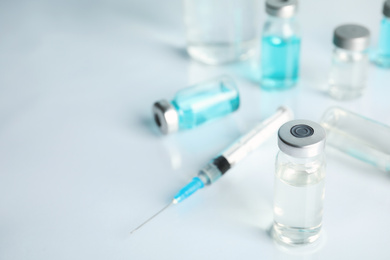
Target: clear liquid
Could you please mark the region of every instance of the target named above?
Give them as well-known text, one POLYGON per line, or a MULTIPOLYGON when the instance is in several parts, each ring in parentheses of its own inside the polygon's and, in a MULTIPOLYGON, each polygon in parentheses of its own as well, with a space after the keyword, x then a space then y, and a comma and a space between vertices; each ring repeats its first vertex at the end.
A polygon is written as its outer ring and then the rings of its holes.
POLYGON ((262 70, 261 87, 265 89, 274 90, 291 88, 298 82, 299 66, 300 44, 300 37, 294 36, 286 39, 276 36, 267 36, 262 38, 261 59, 261 66, 262 70))
POLYGON ((257 42, 257 40, 252 40, 247 42, 227 43, 204 43, 188 42, 187 50, 191 57, 204 63, 214 65, 230 62, 237 60, 242 60, 247 58, 254 54, 257 42))
POLYGON ((327 145, 331 146, 343 152, 364 162, 372 165, 384 171, 390 172, 390 127, 361 116, 339 108, 332 108, 325 113, 321 121, 321 124, 327 132, 327 145))
POLYGON ((322 224, 323 206, 324 192, 325 184, 323 176, 324 167, 319 167, 316 172, 312 172, 295 170, 286 164, 283 164, 278 167, 275 179, 274 198, 274 219, 273 234, 274 238, 283 243, 293 245, 305 244, 313 242, 319 238, 322 224), (291 178, 294 183, 288 183, 279 176, 296 176, 291 178))
POLYGON ((354 52, 337 48, 336 48, 333 55, 332 67, 330 72, 329 81, 329 92, 332 97, 343 100, 353 99, 361 96, 366 86, 366 82, 368 65, 368 54, 365 52, 354 52))
POLYGON ((378 53, 377 53, 375 62, 379 65, 383 67, 390 67, 390 18, 383 18, 381 25, 378 53))
POLYGON ((190 56, 194 59, 207 64, 220 64, 235 61, 240 59, 244 59, 254 54, 257 46, 259 32, 258 13, 259 15, 258 1, 248 0, 184 0, 184 17, 186 25, 187 45, 187 50, 190 56))
POLYGON ((171 102, 178 112, 179 120, 179 129, 190 129, 214 119, 222 117, 238 109, 239 105, 239 94, 233 81, 228 78, 220 78, 215 80, 199 84, 182 90, 177 93, 174 100, 171 102))

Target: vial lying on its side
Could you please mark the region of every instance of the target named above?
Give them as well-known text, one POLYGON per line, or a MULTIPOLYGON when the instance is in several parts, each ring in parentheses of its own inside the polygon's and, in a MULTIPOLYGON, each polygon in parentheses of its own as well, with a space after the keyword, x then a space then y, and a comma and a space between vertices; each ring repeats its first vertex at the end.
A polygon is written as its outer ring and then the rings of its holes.
POLYGON ((297 6, 297 0, 287 0, 283 1, 277 0, 266 0, 266 11, 269 16, 264 26, 262 34, 261 53, 261 79, 260 84, 261 88, 269 90, 279 90, 291 88, 297 84, 299 73, 299 62, 301 38, 299 34, 298 22, 296 18, 297 6))
POLYGON ((390 68, 390 0, 388 0, 384 3, 383 12, 384 16, 381 23, 380 34, 378 50, 374 56, 374 62, 378 65, 382 67, 390 68))
POLYGON ((351 24, 337 27, 334 32, 333 42, 335 46, 333 53, 332 65, 329 78, 329 92, 331 96, 337 99, 353 99, 361 96, 366 85, 368 62, 369 30, 363 26, 351 24))
POLYGON ((319 124, 306 120, 294 120, 286 123, 279 129, 278 136, 278 145, 280 149, 276 161, 276 165, 274 191, 274 223, 272 233, 275 240, 290 245, 297 245, 310 243, 315 241, 319 238, 322 224, 323 204, 325 185, 325 156, 324 152, 325 142, 325 131, 319 124))
POLYGON ((362 161, 370 164, 386 172, 390 172, 390 126, 388 126, 344 109, 337 107, 332 107, 325 112, 320 123, 325 129, 327 133, 327 144, 345 153, 362 161))
POLYGON ((163 134, 167 134, 175 132, 182 129, 191 129, 206 122, 226 115, 238 109, 240 102, 238 89, 233 79, 227 76, 221 76, 214 79, 188 87, 177 92, 173 100, 171 101, 161 100, 153 104, 153 112, 155 121, 160 130, 163 134))

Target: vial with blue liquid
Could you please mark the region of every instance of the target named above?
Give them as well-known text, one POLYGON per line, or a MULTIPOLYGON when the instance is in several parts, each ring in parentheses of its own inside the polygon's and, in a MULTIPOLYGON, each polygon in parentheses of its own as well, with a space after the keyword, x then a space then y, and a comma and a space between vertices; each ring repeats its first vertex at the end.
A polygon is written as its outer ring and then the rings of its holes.
POLYGON ((374 62, 381 67, 390 68, 390 0, 387 0, 384 4, 383 10, 383 14, 384 16, 381 23, 378 49, 375 55, 374 56, 374 62))
POLYGON ((171 101, 165 100, 161 100, 153 104, 153 112, 155 121, 160 130, 163 134, 167 134, 175 132, 179 130, 194 128, 204 123, 229 114, 237 110, 240 104, 239 93, 235 81, 231 78, 224 75, 211 80, 194 85, 183 89, 176 93, 175 97, 171 101))
POLYGON ((297 84, 299 76, 299 62, 301 38, 299 34, 298 22, 296 18, 297 4, 297 0, 266 0, 266 11, 269 16, 263 28, 261 48, 261 79, 260 84, 263 89, 272 90, 279 90, 291 88, 297 84))

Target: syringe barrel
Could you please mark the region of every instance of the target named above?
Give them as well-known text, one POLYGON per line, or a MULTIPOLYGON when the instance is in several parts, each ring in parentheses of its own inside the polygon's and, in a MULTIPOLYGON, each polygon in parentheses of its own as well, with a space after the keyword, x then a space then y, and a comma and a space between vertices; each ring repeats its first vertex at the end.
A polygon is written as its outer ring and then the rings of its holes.
POLYGON ((205 184, 210 184, 214 182, 237 163, 243 159, 250 153, 257 148, 273 134, 285 123, 293 118, 293 112, 288 108, 283 106, 278 108, 275 114, 260 123, 245 135, 240 138, 204 167, 200 171, 198 176, 200 177, 205 184))
POLYGON ((220 154, 228 161, 231 167, 233 166, 244 158, 250 153, 258 147, 275 133, 276 133, 281 126, 288 121, 293 119, 293 114, 291 110, 284 106, 280 106, 277 110, 275 114, 260 123, 244 136, 240 138, 224 151, 220 154))

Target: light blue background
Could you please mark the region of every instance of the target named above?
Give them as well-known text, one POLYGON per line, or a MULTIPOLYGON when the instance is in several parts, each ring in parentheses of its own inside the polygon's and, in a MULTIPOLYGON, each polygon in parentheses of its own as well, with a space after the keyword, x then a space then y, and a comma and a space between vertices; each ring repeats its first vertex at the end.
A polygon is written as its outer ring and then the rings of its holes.
POLYGON ((261 92, 249 72, 257 67, 251 61, 221 67, 205 66, 189 59, 184 52, 185 41, 180 0, 152 1, 103 0, 99 1, 0 1, 0 259, 138 259, 389 259, 390 177, 366 165, 329 149, 323 237, 319 247, 293 250, 277 247, 265 232, 272 221, 273 178, 274 160, 277 149, 275 136, 213 186, 203 190, 178 206, 171 208, 130 237, 128 232, 170 201, 175 192, 190 180, 209 159, 274 111, 281 103, 290 106, 298 117, 318 121, 326 108, 332 105, 340 105, 390 125, 390 71, 370 66, 368 88, 365 96, 355 101, 337 102, 322 92, 330 66, 332 29, 340 24, 355 21, 370 27, 374 45, 377 41, 383 1, 361 0, 301 0, 300 15, 303 35, 300 85, 292 90, 280 93, 261 92), (238 81, 243 106, 235 114, 197 129, 165 137, 158 135, 151 116, 151 103, 162 98, 171 98, 176 91, 188 85, 224 73, 230 74, 238 81))

